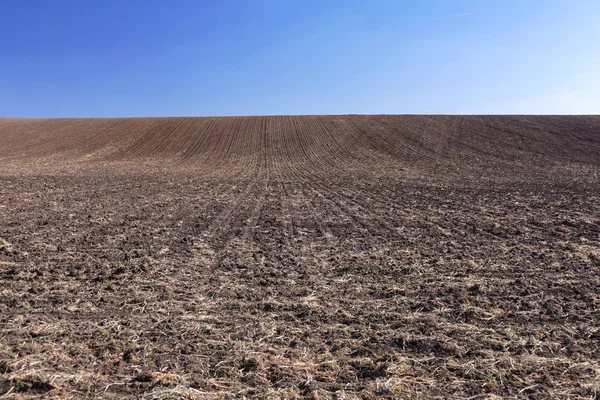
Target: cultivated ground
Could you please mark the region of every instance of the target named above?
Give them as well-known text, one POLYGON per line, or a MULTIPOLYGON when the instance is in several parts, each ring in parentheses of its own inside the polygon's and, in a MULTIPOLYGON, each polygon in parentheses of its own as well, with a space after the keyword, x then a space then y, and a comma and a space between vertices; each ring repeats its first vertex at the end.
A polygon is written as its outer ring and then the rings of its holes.
POLYGON ((149 399, 308 398, 315 399, 442 398, 599 398, 600 386, 600 117, 451 116, 301 116, 279 117, 40 120, 0 119, 0 398, 145 398, 149 399))

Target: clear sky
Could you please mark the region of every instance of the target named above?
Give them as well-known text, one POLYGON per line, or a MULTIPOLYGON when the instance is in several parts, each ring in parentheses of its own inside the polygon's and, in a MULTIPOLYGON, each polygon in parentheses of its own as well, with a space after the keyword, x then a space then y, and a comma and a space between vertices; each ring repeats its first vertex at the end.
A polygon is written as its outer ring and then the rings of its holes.
POLYGON ((0 0, 0 117, 57 117, 385 113, 441 113, 476 114, 483 113, 600 114, 600 0, 440 0, 436 1, 372 0, 171 0, 0 0))

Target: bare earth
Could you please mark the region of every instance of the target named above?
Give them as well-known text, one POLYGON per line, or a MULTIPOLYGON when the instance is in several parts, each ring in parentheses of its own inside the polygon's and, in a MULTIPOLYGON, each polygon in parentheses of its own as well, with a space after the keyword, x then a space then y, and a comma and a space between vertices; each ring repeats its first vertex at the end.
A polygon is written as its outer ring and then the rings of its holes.
POLYGON ((459 398, 600 398, 600 116, 363 116, 86 119, 0 119, 0 398, 292 399, 459 398))

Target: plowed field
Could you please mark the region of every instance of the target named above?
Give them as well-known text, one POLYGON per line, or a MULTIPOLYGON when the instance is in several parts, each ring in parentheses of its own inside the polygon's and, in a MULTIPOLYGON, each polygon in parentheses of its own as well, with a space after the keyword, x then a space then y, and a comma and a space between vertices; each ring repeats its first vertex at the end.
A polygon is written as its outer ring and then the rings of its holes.
POLYGON ((311 399, 446 398, 599 398, 600 386, 600 116, 324 116, 88 119, 0 119, 0 397, 11 398, 143 398, 152 399, 307 398, 311 399))

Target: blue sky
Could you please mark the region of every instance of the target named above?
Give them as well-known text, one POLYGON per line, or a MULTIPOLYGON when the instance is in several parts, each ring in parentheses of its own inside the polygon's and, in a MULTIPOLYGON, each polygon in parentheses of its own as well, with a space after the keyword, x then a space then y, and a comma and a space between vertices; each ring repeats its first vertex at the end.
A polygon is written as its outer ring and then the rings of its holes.
POLYGON ((224 0, 211 2, 198 0, 46 0, 28 1, 0 0, 0 117, 60 117, 382 113, 422 113, 477 114, 483 113, 600 114, 600 1, 594 0, 497 0, 382 1, 350 0, 224 0))

